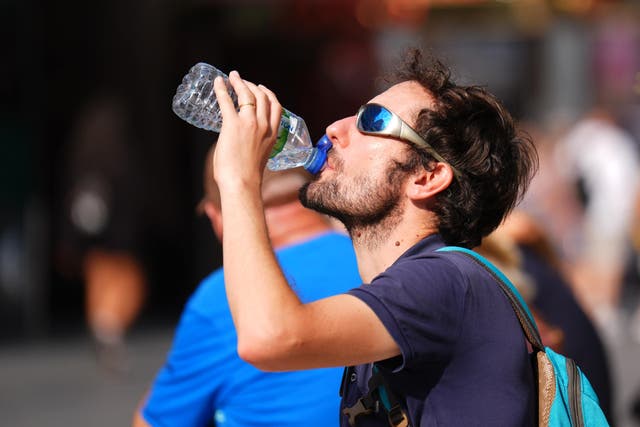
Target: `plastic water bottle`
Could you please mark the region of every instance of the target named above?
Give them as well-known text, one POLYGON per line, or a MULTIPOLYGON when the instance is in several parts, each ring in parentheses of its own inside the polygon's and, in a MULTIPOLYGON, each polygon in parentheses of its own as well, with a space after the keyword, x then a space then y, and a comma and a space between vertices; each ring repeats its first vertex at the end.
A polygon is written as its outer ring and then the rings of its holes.
MULTIPOLYGON (((215 67, 205 63, 198 63, 191 68, 178 87, 172 103, 173 110, 180 118, 197 127, 210 131, 219 132, 222 125, 222 118, 213 87, 214 78, 221 75, 224 79, 229 93, 237 110, 238 106, 237 97, 230 84, 226 75, 215 67)), ((307 127, 303 119, 287 110, 283 109, 278 135, 273 150, 267 163, 267 167, 271 170, 282 170, 302 166, 312 174, 319 172, 326 160, 326 153, 332 146, 330 140, 324 135, 314 147, 311 141, 307 127)))

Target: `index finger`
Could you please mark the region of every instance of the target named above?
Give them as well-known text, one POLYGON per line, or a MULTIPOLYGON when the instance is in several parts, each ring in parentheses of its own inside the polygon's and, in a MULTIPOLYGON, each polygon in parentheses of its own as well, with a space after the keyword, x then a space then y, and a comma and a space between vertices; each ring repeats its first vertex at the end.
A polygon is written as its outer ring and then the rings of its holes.
POLYGON ((228 88, 224 81, 223 77, 217 76, 214 80, 214 89, 216 97, 223 119, 232 115, 236 114, 234 103, 231 97, 228 92, 228 88))

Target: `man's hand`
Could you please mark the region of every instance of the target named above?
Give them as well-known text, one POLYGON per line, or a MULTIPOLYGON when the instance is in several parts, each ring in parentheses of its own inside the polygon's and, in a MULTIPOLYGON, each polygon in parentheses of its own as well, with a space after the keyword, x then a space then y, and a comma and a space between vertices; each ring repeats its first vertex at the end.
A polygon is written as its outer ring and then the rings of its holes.
POLYGON ((239 112, 237 111, 221 77, 216 78, 214 82, 214 88, 223 119, 223 123, 218 140, 214 157, 214 176, 219 185, 222 192, 231 185, 230 191, 239 191, 246 190, 247 186, 252 190, 260 190, 264 168, 276 139, 280 123, 282 108, 273 92, 264 87, 242 80, 236 71, 232 71, 229 76, 229 80, 238 97, 239 112))

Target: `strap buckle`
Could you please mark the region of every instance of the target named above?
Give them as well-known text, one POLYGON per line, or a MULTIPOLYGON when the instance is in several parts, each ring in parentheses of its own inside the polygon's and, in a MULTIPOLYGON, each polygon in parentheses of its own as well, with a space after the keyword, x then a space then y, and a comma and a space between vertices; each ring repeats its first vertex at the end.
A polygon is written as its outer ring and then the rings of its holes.
POLYGON ((405 413, 400 406, 401 405, 397 405, 392 408, 387 412, 389 424, 394 427, 409 427, 409 421, 405 413))
POLYGON ((361 415, 369 414, 375 411, 376 413, 378 410, 378 402, 376 401, 373 406, 367 405, 364 399, 360 398, 353 406, 349 407, 345 407, 341 412, 346 415, 350 426, 355 426, 356 418, 361 415))

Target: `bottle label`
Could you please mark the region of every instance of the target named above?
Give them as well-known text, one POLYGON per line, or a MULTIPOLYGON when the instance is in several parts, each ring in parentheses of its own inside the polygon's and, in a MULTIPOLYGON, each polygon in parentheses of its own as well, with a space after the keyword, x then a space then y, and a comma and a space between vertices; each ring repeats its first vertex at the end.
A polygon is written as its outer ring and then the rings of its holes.
POLYGON ((287 110, 283 109, 283 112, 281 117, 280 126, 277 138, 269 157, 272 158, 279 154, 284 148, 287 142, 291 129, 292 124, 291 121, 291 116, 287 110))

